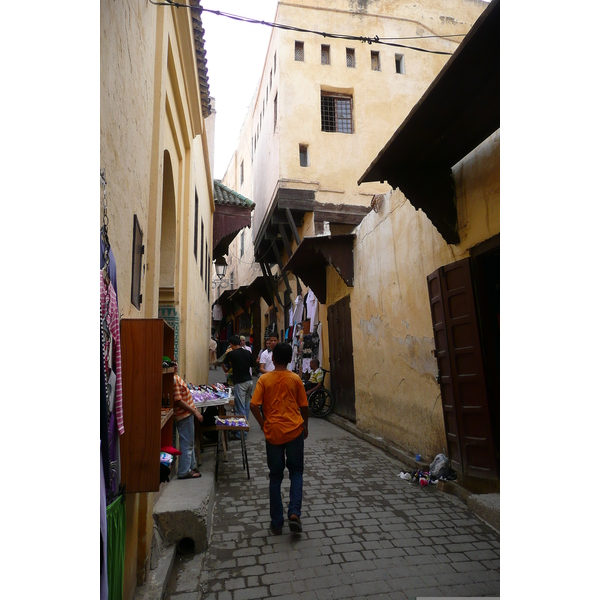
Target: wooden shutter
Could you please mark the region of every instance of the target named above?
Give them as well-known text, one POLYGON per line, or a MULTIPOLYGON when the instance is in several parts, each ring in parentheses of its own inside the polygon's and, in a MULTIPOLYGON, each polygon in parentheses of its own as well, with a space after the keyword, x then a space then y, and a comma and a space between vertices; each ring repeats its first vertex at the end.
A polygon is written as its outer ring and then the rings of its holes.
POLYGON ((478 322, 468 258, 439 269, 427 277, 441 393, 449 457, 452 467, 459 473, 474 477, 490 479, 498 478, 490 421, 487 392, 480 343, 478 322))

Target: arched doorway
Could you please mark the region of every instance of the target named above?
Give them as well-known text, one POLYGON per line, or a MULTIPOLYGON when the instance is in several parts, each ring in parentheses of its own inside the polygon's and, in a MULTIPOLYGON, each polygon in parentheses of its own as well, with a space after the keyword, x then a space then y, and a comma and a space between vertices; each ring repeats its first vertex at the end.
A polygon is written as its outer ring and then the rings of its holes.
POLYGON ((173 359, 178 361, 179 333, 179 313, 176 293, 177 253, 177 230, 176 199, 173 168, 169 152, 164 150, 163 173, 162 210, 160 241, 159 307, 159 317, 163 318, 175 331, 175 350, 173 359))

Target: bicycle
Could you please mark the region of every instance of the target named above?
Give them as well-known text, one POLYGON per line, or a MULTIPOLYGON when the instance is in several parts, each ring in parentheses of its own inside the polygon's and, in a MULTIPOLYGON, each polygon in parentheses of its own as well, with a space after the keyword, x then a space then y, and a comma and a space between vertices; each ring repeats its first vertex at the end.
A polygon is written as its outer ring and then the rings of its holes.
MULTIPOLYGON (((331 412, 334 406, 335 402, 334 398, 330 391, 324 387, 322 387, 316 390, 307 392, 308 400, 308 410, 310 415, 317 418, 324 418, 331 412)), ((325 376, 329 370, 322 369, 325 376)))

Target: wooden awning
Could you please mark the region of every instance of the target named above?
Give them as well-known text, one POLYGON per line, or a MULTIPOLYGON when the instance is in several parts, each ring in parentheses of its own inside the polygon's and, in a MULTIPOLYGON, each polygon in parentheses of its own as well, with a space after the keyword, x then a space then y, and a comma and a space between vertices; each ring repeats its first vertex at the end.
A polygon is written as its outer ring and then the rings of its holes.
POLYGON ((213 217, 213 257, 217 263, 222 264, 228 252, 229 245, 243 228, 251 227, 251 213, 255 206, 252 201, 224 185, 218 180, 214 180, 213 194, 215 202, 215 211, 213 217))
POLYGON ((415 208, 422 209, 448 243, 453 244, 459 243, 456 203, 452 167, 500 127, 500 1, 493 0, 475 23, 456 51, 389 141, 359 180, 358 184, 368 181, 387 181, 392 187, 400 189, 415 208))
POLYGON ((305 237, 283 269, 293 273, 312 289, 319 302, 325 304, 327 299, 326 280, 326 266, 333 266, 348 287, 353 287, 354 269, 354 262, 353 251, 355 234, 305 237))

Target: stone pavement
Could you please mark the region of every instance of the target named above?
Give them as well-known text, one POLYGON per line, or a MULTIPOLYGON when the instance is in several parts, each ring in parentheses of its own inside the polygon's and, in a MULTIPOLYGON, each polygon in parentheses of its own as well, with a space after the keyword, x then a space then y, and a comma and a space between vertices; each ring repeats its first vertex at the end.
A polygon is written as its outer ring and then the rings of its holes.
MULTIPOLYGON (((400 462, 369 443, 324 420, 311 419, 305 447, 303 534, 291 534, 286 523, 282 537, 269 534, 268 472, 262 433, 252 416, 248 450, 251 480, 243 470, 239 442, 233 442, 228 463, 223 464, 216 485, 216 497, 210 546, 205 553, 179 559, 165 598, 171 600, 247 600, 265 598, 319 600, 345 598, 396 599, 420 597, 465 596, 500 596, 500 545, 498 533, 472 515, 461 501, 432 487, 422 488, 401 479, 397 474, 406 469, 400 462)), ((282 487, 286 507, 289 490, 289 481, 286 477, 282 487)))

